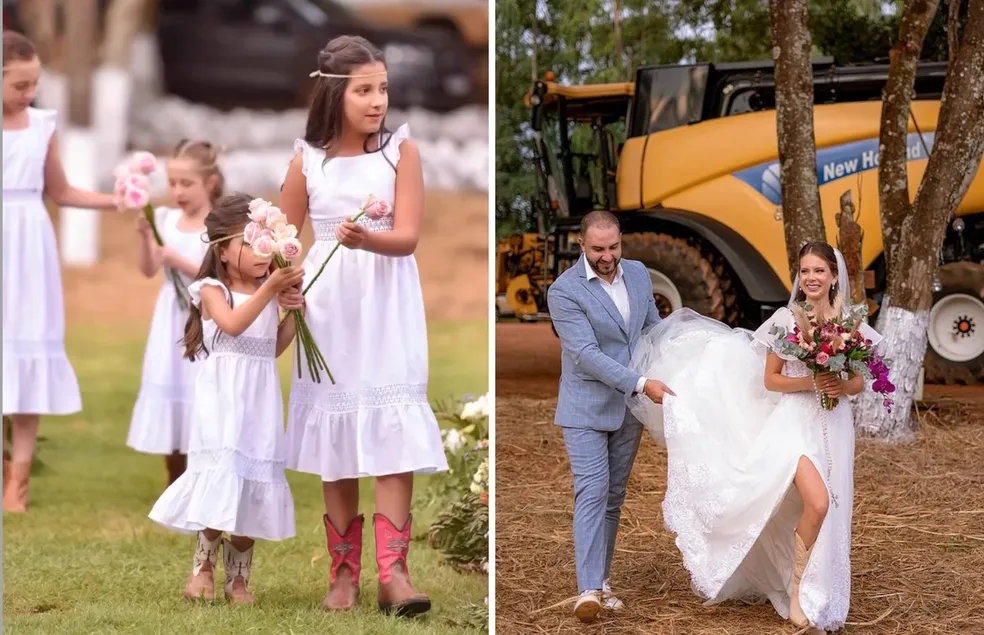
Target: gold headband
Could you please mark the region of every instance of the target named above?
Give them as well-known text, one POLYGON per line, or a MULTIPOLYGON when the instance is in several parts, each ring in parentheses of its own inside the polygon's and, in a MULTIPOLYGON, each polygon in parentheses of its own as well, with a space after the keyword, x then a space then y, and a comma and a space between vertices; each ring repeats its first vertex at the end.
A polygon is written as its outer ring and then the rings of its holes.
POLYGON ((202 234, 201 239, 206 245, 210 245, 219 243, 239 237, 244 236, 244 232, 239 233, 221 238, 209 241, 208 238, 207 232, 202 234))
POLYGON ((325 73, 319 70, 317 70, 310 73, 309 77, 341 78, 360 78, 373 77, 379 75, 386 75, 387 71, 386 70, 370 73, 356 75, 344 74, 337 74, 325 73))

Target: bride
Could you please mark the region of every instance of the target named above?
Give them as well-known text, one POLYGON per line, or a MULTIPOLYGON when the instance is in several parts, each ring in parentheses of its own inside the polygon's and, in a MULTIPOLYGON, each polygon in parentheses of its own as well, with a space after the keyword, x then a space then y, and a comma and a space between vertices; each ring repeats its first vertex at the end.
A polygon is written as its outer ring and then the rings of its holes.
MULTIPOLYGON (((815 379, 801 360, 775 352, 774 325, 792 331, 794 318, 789 308, 781 308, 755 332, 734 329, 685 309, 675 312, 644 335, 633 356, 632 368, 647 377, 658 377, 677 392, 660 406, 641 398, 629 399, 630 409, 668 453, 667 487, 663 507, 665 525, 673 533, 696 592, 713 605, 731 598, 756 602, 768 599, 782 617, 797 625, 837 631, 845 624, 850 602, 850 556, 855 436, 850 400, 842 398, 833 410, 823 410, 818 402, 822 391, 831 397, 857 396, 864 388, 863 376, 821 374, 815 379)), ((809 243, 799 253, 800 266, 789 305, 804 301, 827 319, 849 309, 848 277, 842 254, 825 243, 809 243)), ((882 338, 865 324, 860 325, 863 336, 875 343, 882 338)))

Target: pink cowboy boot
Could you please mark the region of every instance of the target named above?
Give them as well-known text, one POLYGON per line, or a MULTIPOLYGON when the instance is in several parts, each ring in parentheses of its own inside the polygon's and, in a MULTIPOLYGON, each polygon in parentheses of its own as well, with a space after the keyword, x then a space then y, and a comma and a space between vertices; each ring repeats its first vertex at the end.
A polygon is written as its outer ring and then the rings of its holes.
POLYGON ((402 529, 397 529, 387 517, 377 513, 373 516, 376 547, 376 557, 379 573, 378 606, 385 613, 400 616, 414 616, 430 611, 431 603, 429 597, 414 590, 411 584, 407 560, 410 541, 412 515, 408 517, 402 529))
POLYGON ((213 540, 209 540, 203 531, 198 531, 198 540, 193 563, 193 568, 188 578, 184 593, 184 597, 190 600, 201 600, 210 601, 214 600, 214 572, 217 562, 221 537, 217 537, 213 540))
POLYGON ((353 519, 343 534, 339 533, 330 521, 326 513, 324 520, 327 539, 327 547, 331 557, 330 588, 322 603, 322 609, 326 611, 337 611, 350 610, 357 605, 359 594, 359 580, 361 568, 362 537, 364 521, 364 516, 360 514, 353 519))

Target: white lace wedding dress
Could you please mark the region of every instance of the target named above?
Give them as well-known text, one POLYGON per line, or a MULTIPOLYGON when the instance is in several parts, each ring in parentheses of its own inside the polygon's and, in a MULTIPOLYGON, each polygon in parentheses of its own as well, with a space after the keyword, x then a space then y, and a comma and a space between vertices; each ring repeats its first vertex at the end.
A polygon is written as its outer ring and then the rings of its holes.
MULTIPOLYGON (((664 525, 673 533, 696 592, 711 605, 730 599, 758 602, 768 599, 783 618, 788 618, 794 561, 794 531, 802 511, 802 500, 792 481, 801 455, 813 462, 831 494, 829 508, 802 579, 800 593, 801 606, 813 625, 831 631, 844 626, 850 603, 850 554, 853 493, 854 430, 850 402, 844 397, 833 411, 823 411, 814 392, 783 394, 766 391, 764 384, 765 357, 776 338, 768 333, 775 323, 792 330, 792 313, 784 307, 754 333, 730 328, 687 309, 677 311, 644 335, 633 356, 632 369, 664 382, 677 394, 667 398, 661 408, 645 398, 630 399, 629 407, 668 454, 667 488, 663 504, 664 525)), ((788 376, 805 376, 810 372, 801 361, 787 357, 782 373, 788 376)), ((880 337, 864 324, 865 335, 877 341, 880 337)))

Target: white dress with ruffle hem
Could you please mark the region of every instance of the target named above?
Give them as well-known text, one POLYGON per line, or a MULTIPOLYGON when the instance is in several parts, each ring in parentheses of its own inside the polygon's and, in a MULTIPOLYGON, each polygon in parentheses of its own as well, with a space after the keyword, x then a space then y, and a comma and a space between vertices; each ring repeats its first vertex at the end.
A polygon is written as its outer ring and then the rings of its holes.
MULTIPOLYGON (((184 358, 183 336, 189 311, 180 307, 173 283, 167 275, 161 275, 163 281, 156 301, 145 352, 140 391, 131 416, 127 445, 138 451, 153 454, 187 453, 191 426, 192 400, 196 375, 202 364, 192 362, 184 358)), ((155 223, 165 244, 191 262, 201 263, 208 247, 201 237, 201 232, 183 232, 177 227, 183 212, 176 208, 159 207, 155 211, 155 223)), ((185 286, 191 282, 182 275, 185 286)))
MULTIPOLYGON (((202 366, 196 379, 187 469, 159 498, 149 515, 152 520, 177 531, 193 532, 208 528, 257 539, 280 540, 295 536, 294 504, 285 475, 286 443, 283 421, 283 403, 276 362, 278 309, 273 301, 241 335, 233 337, 221 332, 212 320, 203 320, 204 343, 209 353, 208 358, 194 362, 202 366)), ((219 286, 234 306, 248 299, 249 295, 232 292, 218 280, 207 278, 192 283, 189 289, 193 302, 200 304, 202 286, 207 285, 219 286)))
POLYGON ((3 130, 3 185, 2 262, 3 288, 2 405, 3 415, 21 414, 62 415, 77 413, 82 409, 81 395, 76 375, 65 353, 65 313, 59 257, 53 225, 43 200, 44 170, 49 144, 56 127, 57 112, 28 107, 28 127, 16 130, 3 130))
MULTIPOLYGON (((290 469, 319 475, 325 481, 410 472, 431 473, 448 469, 439 427, 427 399, 428 369, 427 325, 415 256, 393 257, 341 247, 306 296, 306 321, 337 382, 334 386, 323 376, 320 384, 311 380, 305 363, 299 380, 296 359, 289 402, 288 427, 290 469)), ((315 242, 304 262, 306 285, 336 244, 335 229, 347 217, 353 217, 370 195, 394 205, 396 167, 400 160, 400 144, 410 135, 406 124, 389 137, 381 151, 326 160, 324 151, 297 139, 294 151, 301 152, 315 242)), ((358 221, 372 231, 390 231, 394 223, 392 214, 376 221, 364 216, 358 221)))
MULTIPOLYGON (((811 553, 800 587, 801 607, 813 625, 830 631, 843 627, 849 610, 851 587, 850 558, 855 434, 849 398, 842 398, 834 410, 822 410, 815 392, 780 394, 764 389, 765 353, 774 351, 775 336, 768 332, 777 324, 791 332, 795 321, 789 309, 782 308, 754 333, 730 327, 686 309, 675 312, 644 335, 633 355, 632 367, 642 374, 662 380, 677 394, 666 398, 662 408, 639 396, 628 401, 631 409, 657 442, 666 446, 668 458, 667 487, 662 507, 665 526, 674 534, 694 590, 712 605, 732 598, 752 602, 769 600, 782 618, 788 618, 794 561, 794 532, 804 504, 792 482, 801 456, 811 460, 827 486, 830 497, 829 509, 811 553)), ((812 373, 799 359, 780 355, 785 361, 783 375, 798 377, 812 373)), ((863 323, 864 335, 876 343, 881 337, 863 323)))

